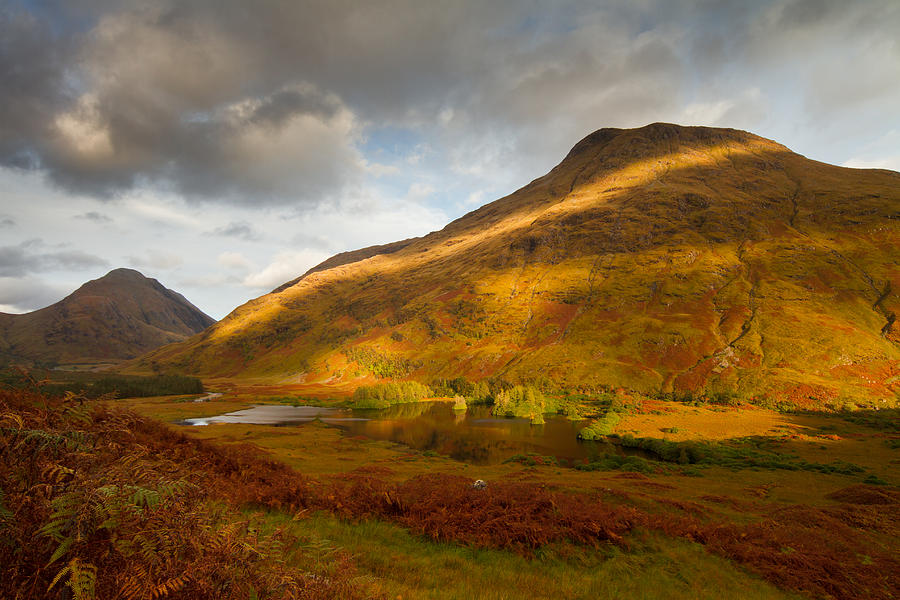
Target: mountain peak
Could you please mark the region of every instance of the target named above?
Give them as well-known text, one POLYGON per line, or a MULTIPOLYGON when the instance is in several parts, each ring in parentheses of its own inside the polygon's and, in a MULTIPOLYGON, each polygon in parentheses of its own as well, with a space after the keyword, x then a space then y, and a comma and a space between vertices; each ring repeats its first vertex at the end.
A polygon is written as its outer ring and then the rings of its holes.
POLYGON ((130 358, 164 344, 181 340, 204 329, 215 322, 178 293, 133 269, 118 268, 97 279, 88 281, 67 297, 48 307, 23 315, 6 315, 0 325, 0 359, 35 360, 65 363, 130 358))
POLYGON ((141 280, 150 279, 137 270, 128 268, 121 267, 112 270, 99 279, 114 278, 125 278, 135 280, 141 280))
POLYGON ((611 128, 602 128, 588 135, 575 145, 564 160, 563 164, 579 157, 604 155, 621 157, 628 156, 639 158, 669 153, 685 148, 715 148, 727 145, 733 146, 752 145, 769 147, 772 151, 791 152, 787 148, 775 142, 743 130, 700 126, 685 126, 671 123, 657 122, 642 127, 629 129, 611 128))
POLYGON ((307 383, 341 381, 351 385, 385 373, 427 381, 436 377, 503 378, 516 383, 544 377, 561 386, 619 385, 641 390, 728 390, 749 397, 765 393, 809 404, 848 395, 863 398, 891 397, 897 391, 896 374, 900 368, 900 273, 897 269, 900 228, 896 213, 900 195, 895 173, 847 169, 809 160, 770 140, 741 130, 656 123, 636 129, 599 129, 581 140, 557 167, 513 193, 471 212, 440 230, 389 252, 373 250, 331 258, 315 273, 245 305, 215 326, 215 335, 197 336, 143 358, 143 365, 166 364, 202 375, 300 377, 307 383))

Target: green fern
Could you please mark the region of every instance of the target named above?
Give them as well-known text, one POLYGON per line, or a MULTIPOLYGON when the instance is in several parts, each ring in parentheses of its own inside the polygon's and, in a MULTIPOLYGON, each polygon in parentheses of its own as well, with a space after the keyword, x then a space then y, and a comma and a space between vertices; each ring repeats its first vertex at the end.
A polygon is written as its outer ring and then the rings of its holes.
POLYGON ((83 563, 76 557, 71 560, 66 567, 61 570, 55 577, 48 588, 48 591, 54 587, 60 580, 68 574, 68 578, 66 582, 72 592, 74 600, 92 600, 96 597, 95 592, 97 574, 97 570, 95 566, 89 563, 83 563))
POLYGON ((74 421, 84 424, 91 424, 93 419, 90 413, 90 409, 88 405, 84 403, 84 398, 71 392, 67 392, 64 401, 69 405, 63 410, 62 414, 64 421, 70 422, 74 421), (77 401, 79 404, 68 404, 77 401))
POLYGON ((5 504, 5 496, 2 487, 0 487, 0 527, 4 526, 7 521, 12 520, 13 516, 12 512, 8 510, 5 504))

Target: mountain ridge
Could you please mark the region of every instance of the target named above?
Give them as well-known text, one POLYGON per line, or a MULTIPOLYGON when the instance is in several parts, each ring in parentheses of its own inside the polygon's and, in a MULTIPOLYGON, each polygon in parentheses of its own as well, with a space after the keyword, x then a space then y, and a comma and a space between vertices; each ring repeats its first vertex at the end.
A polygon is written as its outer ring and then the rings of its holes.
POLYGON ((133 358, 164 344, 182 340, 204 329, 215 322, 180 294, 132 269, 121 268, 112 270, 103 277, 86 282, 71 294, 50 306, 20 315, 0 313, 0 355, 12 361, 34 361, 57 363, 87 362, 133 358))
POLYGON ((747 396, 773 393, 816 403, 848 397, 885 398, 898 394, 900 348, 896 320, 900 286, 900 175, 891 171, 846 169, 806 159, 780 144, 744 131, 657 123, 637 129, 601 129, 583 138, 552 171, 519 189, 389 253, 360 254, 361 259, 310 273, 242 306, 202 335, 156 352, 139 363, 209 375, 256 375, 291 381, 337 381, 364 383, 380 375, 424 379, 455 376, 524 380, 541 375, 560 385, 619 385, 644 390, 730 389, 747 396))

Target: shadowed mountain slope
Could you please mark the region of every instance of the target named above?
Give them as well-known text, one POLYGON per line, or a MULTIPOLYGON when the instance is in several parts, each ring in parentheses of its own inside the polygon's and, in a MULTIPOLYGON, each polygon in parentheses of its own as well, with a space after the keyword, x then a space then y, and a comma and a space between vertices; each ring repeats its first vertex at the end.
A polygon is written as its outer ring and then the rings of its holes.
POLYGON ((179 294, 132 269, 116 269, 101 278, 87 282, 69 296, 50 306, 30 313, 18 315, 0 313, 0 355, 8 359, 64 363, 132 358, 165 344, 182 340, 201 331, 215 322, 179 294))
POLYGON ((639 129, 601 129, 580 141, 557 167, 514 193, 461 217, 440 231, 407 242, 389 253, 367 252, 331 263, 240 307, 205 333, 144 357, 137 368, 164 367, 202 375, 255 375, 286 381, 369 380, 374 377, 503 377, 514 381, 547 377, 563 385, 604 384, 647 390, 734 390, 746 396, 768 393, 810 403, 849 397, 893 398, 900 388, 900 249, 900 174, 891 171, 847 169, 809 160, 772 141, 742 131, 656 123, 639 129))

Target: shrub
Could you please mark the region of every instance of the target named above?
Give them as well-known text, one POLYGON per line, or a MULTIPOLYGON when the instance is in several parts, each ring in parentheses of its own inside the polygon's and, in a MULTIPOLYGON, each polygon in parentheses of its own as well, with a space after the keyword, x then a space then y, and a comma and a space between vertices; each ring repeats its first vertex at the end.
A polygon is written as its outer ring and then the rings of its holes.
POLYGON ((631 456, 607 455, 598 460, 592 461, 587 464, 576 465, 575 469, 586 471, 595 471, 618 470, 628 472, 635 472, 647 474, 653 473, 664 469, 661 465, 655 464, 641 457, 631 456))
POLYGON ((614 428, 621 418, 619 413, 610 411, 606 413, 603 417, 594 421, 584 428, 578 434, 578 438, 584 440, 596 440, 612 434, 614 428))

